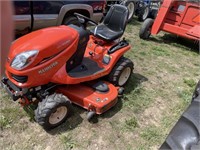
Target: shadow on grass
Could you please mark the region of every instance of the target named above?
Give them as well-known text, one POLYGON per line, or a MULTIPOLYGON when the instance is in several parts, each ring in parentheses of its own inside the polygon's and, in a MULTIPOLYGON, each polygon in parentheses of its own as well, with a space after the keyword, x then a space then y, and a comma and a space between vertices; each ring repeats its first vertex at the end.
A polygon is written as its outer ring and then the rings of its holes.
POLYGON ((171 34, 164 34, 166 35, 162 36, 158 39, 159 38, 150 37, 150 39, 148 40, 153 41, 160 44, 160 43, 164 43, 163 42, 167 44, 172 45, 178 48, 182 48, 185 49, 185 48, 189 50, 199 54, 200 53, 199 48, 199 42, 192 40, 184 38, 179 36, 179 37, 175 35, 171 34))
POLYGON ((128 94, 132 92, 130 91, 134 91, 138 86, 140 86, 141 83, 144 82, 148 81, 148 77, 147 79, 146 77, 142 75, 137 73, 133 73, 132 76, 131 76, 129 81, 125 88, 125 93, 123 94, 128 94))

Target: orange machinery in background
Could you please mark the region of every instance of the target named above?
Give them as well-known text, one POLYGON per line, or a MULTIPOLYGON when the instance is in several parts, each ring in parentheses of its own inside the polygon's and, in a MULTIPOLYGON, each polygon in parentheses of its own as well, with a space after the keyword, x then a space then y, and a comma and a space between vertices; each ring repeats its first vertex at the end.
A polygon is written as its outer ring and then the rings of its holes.
POLYGON ((157 34, 161 31, 163 31, 178 35, 187 38, 194 40, 200 40, 200 5, 198 1, 199 0, 187 0, 183 1, 171 0, 164 0, 160 8, 157 16, 155 20, 153 21, 152 19, 148 18, 143 24, 140 30, 140 38, 145 39, 150 38, 148 37, 152 34, 153 35, 157 34))

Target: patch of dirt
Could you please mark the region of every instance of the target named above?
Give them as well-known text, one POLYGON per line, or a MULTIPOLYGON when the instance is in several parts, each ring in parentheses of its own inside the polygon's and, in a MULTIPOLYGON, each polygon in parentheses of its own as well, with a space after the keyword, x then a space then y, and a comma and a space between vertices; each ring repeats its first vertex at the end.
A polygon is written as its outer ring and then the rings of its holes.
POLYGON ((160 125, 160 121, 162 118, 163 112, 167 110, 166 109, 167 105, 165 105, 164 101, 161 97, 157 97, 159 98, 156 98, 154 102, 151 106, 146 109, 145 110, 141 115, 140 119, 139 120, 141 128, 145 128, 144 127, 153 125, 158 126, 160 125))

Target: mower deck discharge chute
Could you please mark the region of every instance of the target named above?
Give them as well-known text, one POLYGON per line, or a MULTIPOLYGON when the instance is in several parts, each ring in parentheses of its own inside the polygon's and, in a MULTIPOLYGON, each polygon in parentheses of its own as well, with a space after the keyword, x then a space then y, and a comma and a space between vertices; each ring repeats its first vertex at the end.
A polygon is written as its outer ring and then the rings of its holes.
POLYGON ((95 27, 92 31, 86 30, 87 24, 96 24, 95 22, 88 18, 79 14, 73 14, 79 19, 83 26, 79 27, 74 25, 53 27, 43 29, 33 32, 18 39, 12 44, 6 65, 6 76, 2 80, 3 85, 8 92, 15 101, 18 100, 22 106, 28 107, 32 105, 36 106, 35 113, 35 120, 45 129, 50 129, 59 125, 65 121, 71 111, 71 103, 76 104, 88 110, 89 112, 87 118, 89 121, 94 114, 101 114, 107 111, 117 103, 118 98, 123 92, 123 86, 126 84, 132 73, 133 67, 133 62, 122 55, 130 49, 130 46, 125 39, 119 40, 123 34, 126 26, 128 15, 128 9, 124 6, 116 4, 112 6, 103 22, 95 27))

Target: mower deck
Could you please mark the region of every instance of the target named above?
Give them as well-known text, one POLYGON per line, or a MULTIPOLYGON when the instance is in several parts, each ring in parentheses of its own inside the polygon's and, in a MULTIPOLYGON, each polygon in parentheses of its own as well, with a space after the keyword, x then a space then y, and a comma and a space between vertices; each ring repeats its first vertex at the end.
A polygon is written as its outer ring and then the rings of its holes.
POLYGON ((118 87, 116 87, 112 84, 107 82, 103 82, 104 84, 104 85, 99 85, 99 87, 103 87, 106 83, 106 88, 107 86, 108 90, 103 92, 99 91, 93 87, 96 83, 90 83, 71 85, 64 85, 57 88, 57 92, 61 93, 67 96, 71 101, 71 102, 76 104, 88 110, 88 111, 92 111, 96 113, 97 114, 101 114, 108 110, 116 104, 118 99, 118 87))

